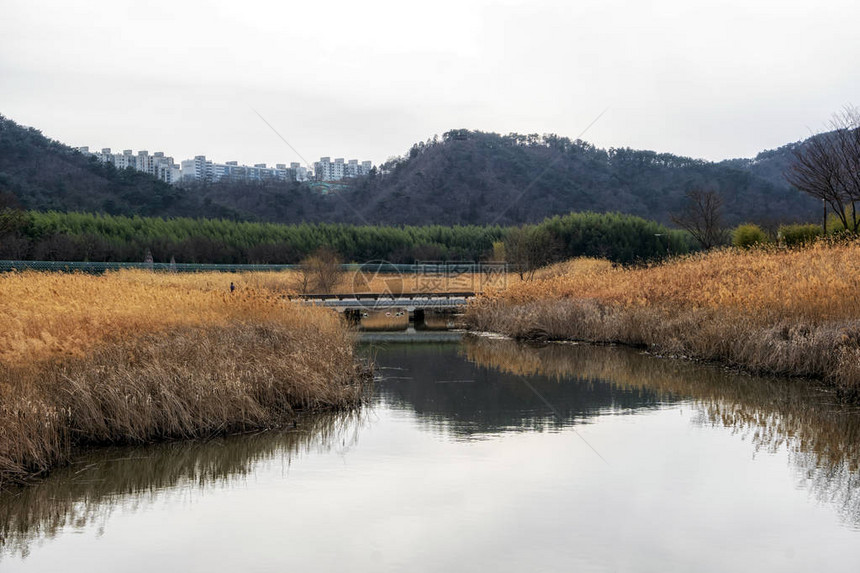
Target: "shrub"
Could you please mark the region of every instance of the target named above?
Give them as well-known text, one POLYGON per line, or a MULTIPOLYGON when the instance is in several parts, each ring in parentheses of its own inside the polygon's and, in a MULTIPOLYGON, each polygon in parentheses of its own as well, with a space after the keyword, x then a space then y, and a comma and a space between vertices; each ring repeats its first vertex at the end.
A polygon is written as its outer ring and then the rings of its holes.
POLYGON ((338 283, 341 277, 341 261, 336 252, 329 248, 321 247, 301 262, 299 266, 299 280, 298 287, 303 294, 312 292, 327 293, 332 291, 334 286, 338 283))
POLYGON ((860 220, 856 213, 852 211, 851 207, 846 206, 844 212, 844 221, 847 222, 849 227, 847 229, 843 220, 837 213, 830 213, 827 218, 827 231, 828 235, 847 235, 852 234, 852 223, 855 219, 860 220))
POLYGON ((768 236, 758 225, 752 224, 743 224, 734 229, 732 236, 732 244, 737 247, 744 248, 749 248, 757 245, 761 245, 768 242, 768 236))
POLYGON ((822 229, 820 225, 812 224, 794 224, 779 226, 778 235, 782 243, 786 246, 790 247, 802 245, 810 243, 822 235, 822 229))

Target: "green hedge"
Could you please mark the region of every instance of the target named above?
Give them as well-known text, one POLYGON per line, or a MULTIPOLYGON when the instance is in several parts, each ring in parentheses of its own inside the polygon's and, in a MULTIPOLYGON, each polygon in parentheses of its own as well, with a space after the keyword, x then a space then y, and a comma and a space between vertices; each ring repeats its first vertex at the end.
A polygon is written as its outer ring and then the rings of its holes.
MULTIPOLYGON (((148 251, 156 262, 237 264, 293 264, 320 247, 333 248, 347 263, 380 260, 407 264, 419 261, 476 261, 493 259, 493 244, 504 240, 514 227, 488 226, 358 226, 342 224, 307 224, 289 225, 209 219, 175 218, 171 219, 118 216, 101 214, 46 212, 21 212, 0 230, 0 259, 21 259, 55 261, 143 261, 148 251)), ((552 259, 557 260, 583 255, 602 257, 625 263, 688 252, 691 245, 686 234, 638 217, 618 214, 574 213, 548 219, 535 226, 550 234, 553 246, 552 259)))

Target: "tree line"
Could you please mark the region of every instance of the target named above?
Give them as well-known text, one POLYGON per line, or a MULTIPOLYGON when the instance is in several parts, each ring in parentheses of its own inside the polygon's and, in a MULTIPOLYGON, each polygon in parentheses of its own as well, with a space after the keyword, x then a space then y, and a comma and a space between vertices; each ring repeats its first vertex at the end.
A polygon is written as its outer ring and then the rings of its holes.
POLYGON ((689 252, 691 242, 686 234, 637 217, 619 214, 575 213, 549 218, 538 224, 523 226, 386 226, 325 223, 287 225, 214 219, 134 217, 100 214, 23 211, 3 204, 0 197, 0 259, 15 260, 138 262, 150 255, 155 262, 244 264, 295 264, 322 248, 331 249, 345 262, 385 261, 408 264, 420 261, 485 261, 504 256, 512 263, 527 266, 545 264, 575 256, 597 256, 624 263, 660 258, 669 253, 689 252))

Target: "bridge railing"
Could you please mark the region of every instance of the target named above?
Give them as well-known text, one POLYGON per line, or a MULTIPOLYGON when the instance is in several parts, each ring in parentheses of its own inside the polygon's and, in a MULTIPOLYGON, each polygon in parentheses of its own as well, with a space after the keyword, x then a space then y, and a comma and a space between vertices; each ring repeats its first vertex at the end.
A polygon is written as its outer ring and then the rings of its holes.
POLYGON ((319 300, 323 301, 362 300, 377 300, 408 301, 432 299, 471 298, 480 294, 473 291, 455 291, 451 292, 420 292, 416 293, 412 292, 400 293, 356 293, 304 294, 288 295, 289 300, 306 300, 310 301, 319 300))
POLYGON ((22 261, 0 260, 0 272, 21 271, 28 270, 50 272, 79 272, 91 274, 100 274, 106 272, 127 269, 139 269, 160 272, 234 272, 267 271, 272 272, 296 269, 297 265, 246 265, 212 264, 167 263, 98 262, 60 261, 22 261))

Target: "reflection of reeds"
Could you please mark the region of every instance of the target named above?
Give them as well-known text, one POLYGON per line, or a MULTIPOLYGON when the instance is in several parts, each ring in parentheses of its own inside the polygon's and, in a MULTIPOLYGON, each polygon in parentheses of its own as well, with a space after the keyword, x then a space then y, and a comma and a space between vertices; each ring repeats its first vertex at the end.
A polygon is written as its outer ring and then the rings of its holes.
POLYGON ((457 313, 433 311, 434 310, 426 310, 424 315, 423 324, 417 324, 415 328, 420 328, 426 330, 448 330, 454 328, 460 328, 462 325, 462 315, 457 313))
POLYGON ((293 457, 303 452, 328 449, 331 445, 355 439, 355 433, 362 422, 357 412, 340 414, 326 413, 301 416, 297 430, 269 432, 223 438, 202 442, 177 442, 130 448, 100 448, 78 458, 71 466, 59 469, 47 479, 30 487, 0 493, 0 558, 3 553, 26 555, 33 540, 54 537, 63 527, 80 527, 104 522, 116 507, 132 507, 158 499, 177 489, 193 489, 225 485, 250 473, 257 462, 279 458, 289 463, 293 457))
POLYGON ((41 474, 67 459, 75 445, 143 442, 171 438, 185 438, 274 426, 290 418, 296 410, 346 407, 360 400, 362 380, 353 352, 354 339, 336 313, 322 309, 296 307, 266 293, 215 291, 172 275, 130 272, 102 276, 19 274, 0 276, 0 308, 5 318, 0 328, 0 485, 41 474))
POLYGON ((466 316, 473 328, 527 338, 573 339, 649 346, 663 352, 734 363, 756 371, 819 377, 831 381, 845 394, 860 392, 860 296, 860 242, 837 244, 822 243, 802 250, 720 251, 673 260, 650 268, 629 269, 592 266, 540 280, 510 285, 506 290, 486 295, 471 305, 466 316))
POLYGON ((370 331, 382 331, 405 330, 409 327, 409 312, 404 308, 397 308, 393 307, 385 310, 363 310, 361 316, 359 326, 361 330, 370 331))
POLYGON ((706 422, 727 427, 749 438, 758 447, 772 452, 783 447, 789 452, 801 480, 822 499, 835 503, 843 517, 860 526, 860 410, 836 403, 826 394, 803 381, 787 384, 778 379, 750 376, 711 366, 703 366, 685 361, 660 359, 629 349, 551 344, 540 348, 509 341, 470 337, 464 340, 467 359, 477 364, 524 376, 537 375, 593 381, 602 380, 623 389, 640 389, 692 400, 700 409, 706 422))

